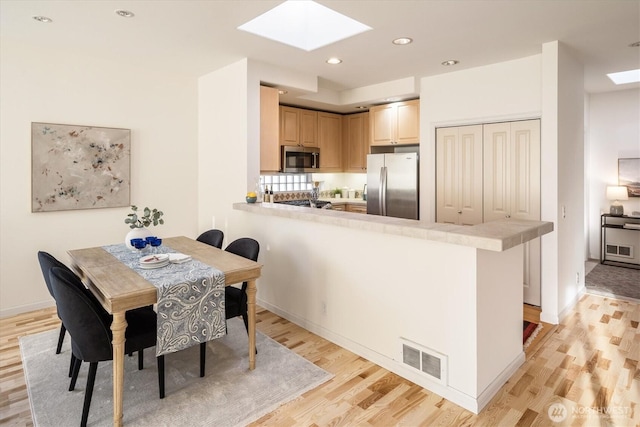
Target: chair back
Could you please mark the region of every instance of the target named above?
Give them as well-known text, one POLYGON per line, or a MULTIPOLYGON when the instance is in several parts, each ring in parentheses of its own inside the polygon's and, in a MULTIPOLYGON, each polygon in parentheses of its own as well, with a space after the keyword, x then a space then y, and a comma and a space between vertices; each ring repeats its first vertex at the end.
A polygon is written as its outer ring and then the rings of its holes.
POLYGON ((52 290, 58 307, 59 316, 72 338, 72 348, 74 356, 82 361, 97 362, 112 359, 112 335, 110 329, 111 320, 107 313, 100 306, 98 301, 89 294, 83 291, 84 287, 75 274, 67 269, 59 267, 53 267, 49 273, 52 290))
POLYGON ((260 247, 258 242, 251 238, 240 238, 230 243, 225 249, 225 251, 244 257, 253 261, 257 261, 258 256, 260 247))
POLYGON ((220 249, 222 245, 224 238, 224 234, 221 230, 214 229, 203 232, 196 240, 210 245, 220 249))
MULTIPOLYGON (((249 259, 253 261, 257 261, 260 247, 258 242, 251 238, 239 238, 230 243, 225 249, 225 251, 229 252, 242 257, 249 259)), ((243 282, 242 287, 243 293, 242 297, 246 299, 246 292, 247 282, 243 282)))
POLYGON ((51 285, 49 273, 53 267, 57 267, 71 271, 67 266, 48 253, 43 251, 38 251, 38 258, 44 278, 46 285, 51 296, 55 299, 51 285))

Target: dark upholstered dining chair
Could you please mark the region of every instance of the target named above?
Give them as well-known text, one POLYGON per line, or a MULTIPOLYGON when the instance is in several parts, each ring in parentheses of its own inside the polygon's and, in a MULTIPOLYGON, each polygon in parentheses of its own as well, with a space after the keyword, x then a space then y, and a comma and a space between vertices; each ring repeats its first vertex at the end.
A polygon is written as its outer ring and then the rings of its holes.
MULTIPOLYGON (((80 363, 84 361, 90 362, 80 427, 86 426, 88 418, 98 362, 112 360, 112 333, 110 328, 112 319, 91 293, 84 292, 77 276, 66 269, 55 267, 49 271, 51 285, 58 309, 58 313, 71 337, 72 352, 77 360, 70 389, 74 388, 80 363)), ((129 325, 125 333, 125 353, 130 353, 154 346, 156 342, 156 321, 155 312, 146 313, 146 318, 138 317, 135 325, 129 325)), ((158 374, 160 393, 162 398, 164 393, 164 369, 163 356, 158 356, 158 374)))
MULTIPOLYGON (((55 299, 51 285, 50 277, 49 273, 52 268, 57 267, 62 269, 75 276, 74 272, 48 252, 42 251, 38 251, 38 258, 46 285, 51 296, 55 299)), ((129 325, 137 323, 139 317, 143 319, 155 314, 152 306, 148 306, 132 310, 126 312, 126 320, 129 325)), ((64 323, 62 321, 60 331, 56 354, 60 353, 66 330, 64 323)), ((77 285, 84 293, 91 294, 84 286, 76 275, 76 279, 73 283, 77 285)), ((68 376, 72 377, 75 358, 72 352, 68 376)), ((143 369, 143 351, 138 353, 138 359, 139 369, 143 369)), ((88 297, 94 298, 92 294, 88 297)), ((61 319, 58 312, 58 317, 61 319)))
MULTIPOLYGON (((50 269, 54 267, 58 267, 69 270, 68 267, 59 261, 49 253, 42 251, 38 251, 38 258, 39 262, 42 272, 48 291, 51 296, 55 300, 49 277, 49 273, 50 269)), ((56 354, 60 354, 63 341, 65 336, 66 330, 64 323, 61 323, 58 342, 56 350, 56 354)), ((60 318, 59 313, 57 318, 60 318)))
MULTIPOLYGON (((246 290, 247 286, 247 282, 243 282, 241 288, 230 286, 225 287, 225 303, 226 319, 242 316, 247 332, 248 332, 247 297, 246 290)), ((226 251, 253 261, 257 261, 260 247, 258 242, 251 238, 239 238, 228 245, 225 249, 226 251)))
MULTIPOLYGON (((225 315, 226 319, 242 316, 248 334, 248 318, 247 295, 246 290, 247 286, 247 282, 243 282, 241 288, 230 286, 225 286, 225 315)), ((257 261, 259 253, 259 243, 255 240, 251 238, 240 238, 230 243, 225 249, 226 251, 253 261, 257 261)), ((205 363, 206 343, 200 343, 200 377, 204 376, 205 370, 205 363)))
POLYGON ((210 245, 215 247, 221 249, 224 238, 224 233, 220 230, 216 229, 212 229, 204 232, 198 236, 196 240, 210 245))
MULTIPOLYGON (((221 249, 224 238, 224 232, 218 229, 212 229, 207 231, 206 231, 199 235, 196 240, 210 245, 219 249, 221 249)), ((201 343, 200 350, 200 376, 204 378, 204 368, 206 353, 206 343, 201 343)))
MULTIPOLYGON (((72 274, 75 274, 64 264, 57 259, 52 255, 43 251, 38 251, 38 259, 47 288, 51 296, 55 299, 51 285, 49 273, 52 268, 57 267, 65 270, 72 274)), ((60 354, 66 331, 65 324, 61 321, 61 324, 58 342, 56 350, 56 354, 60 354)), ((75 358, 72 352, 69 369, 68 376, 72 378, 73 369, 75 362, 75 358)), ((81 289, 85 286, 80 283, 81 289)), ((58 312, 58 318, 61 320, 60 316, 58 312)))

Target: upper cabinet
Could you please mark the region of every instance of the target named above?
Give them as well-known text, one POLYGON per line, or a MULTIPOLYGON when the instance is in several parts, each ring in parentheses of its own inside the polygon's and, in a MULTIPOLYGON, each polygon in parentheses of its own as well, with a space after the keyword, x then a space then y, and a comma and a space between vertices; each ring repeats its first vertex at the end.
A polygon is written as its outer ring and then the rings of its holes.
POLYGON ((370 128, 370 145, 416 144, 419 143, 419 100, 399 102, 371 107, 369 112, 370 128))
POLYGON ((277 172, 280 168, 279 120, 279 96, 278 89, 262 86, 260 88, 260 167, 261 171, 270 172, 277 172))
POLYGON ((369 152, 369 112, 347 115, 343 117, 343 164, 345 172, 365 172, 367 166, 366 157, 369 152))
POLYGON ((300 139, 300 145, 305 146, 318 146, 318 142, 317 138, 318 132, 317 133, 318 125, 318 112, 304 109, 300 109, 300 131, 299 135, 300 139))
POLYGON ((317 141, 320 152, 320 172, 342 172, 342 115, 323 112, 317 112, 317 141))
POLYGON ((280 145, 307 146, 317 146, 317 133, 318 113, 315 111, 292 107, 280 106, 280 145))

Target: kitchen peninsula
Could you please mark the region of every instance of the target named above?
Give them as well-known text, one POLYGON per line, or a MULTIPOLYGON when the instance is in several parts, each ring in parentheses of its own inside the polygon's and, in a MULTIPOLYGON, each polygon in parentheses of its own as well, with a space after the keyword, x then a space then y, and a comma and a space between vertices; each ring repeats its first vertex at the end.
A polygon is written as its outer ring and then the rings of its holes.
POLYGON ((503 220, 472 226, 459 226, 338 211, 289 206, 236 203, 233 208, 258 236, 265 251, 263 276, 258 285, 258 304, 440 395, 473 412, 479 412, 524 361, 522 342, 523 269, 524 243, 554 231, 552 222, 503 220))

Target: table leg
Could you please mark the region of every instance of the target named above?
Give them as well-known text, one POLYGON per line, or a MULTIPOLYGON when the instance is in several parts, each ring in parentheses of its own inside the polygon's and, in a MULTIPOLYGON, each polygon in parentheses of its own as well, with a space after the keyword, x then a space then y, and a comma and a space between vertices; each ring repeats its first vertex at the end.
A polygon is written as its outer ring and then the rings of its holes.
POLYGON ((249 280, 247 283, 247 299, 248 321, 249 350, 249 369, 251 370, 255 369, 255 358, 256 352, 255 348, 256 340, 256 295, 257 291, 256 284, 256 280, 249 280))
POLYGON ((113 321, 111 327, 113 335, 113 404, 113 424, 118 427, 122 426, 123 416, 123 399, 124 373, 125 333, 127 324, 124 311, 113 313, 113 321))

